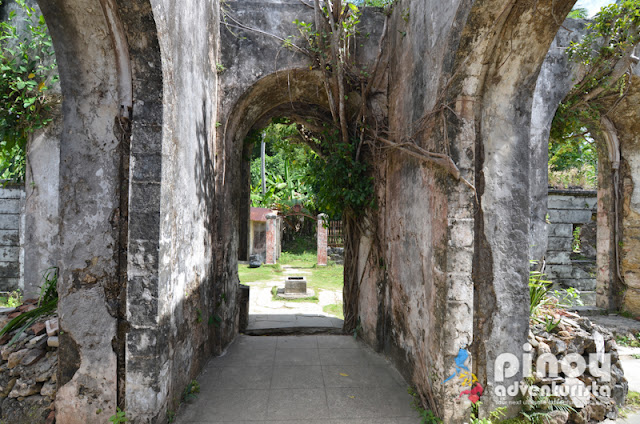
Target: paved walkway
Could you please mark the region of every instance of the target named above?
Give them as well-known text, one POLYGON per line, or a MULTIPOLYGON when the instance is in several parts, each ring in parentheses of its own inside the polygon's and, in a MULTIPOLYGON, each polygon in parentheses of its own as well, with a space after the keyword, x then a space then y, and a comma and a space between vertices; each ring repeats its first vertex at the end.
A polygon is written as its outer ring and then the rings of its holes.
POLYGON ((407 384, 396 370, 383 358, 349 336, 319 335, 315 336, 285 336, 273 337, 239 336, 223 356, 212 359, 199 379, 200 393, 196 400, 182 406, 177 417, 177 424, 206 423, 285 424, 418 424, 421 420, 411 406, 412 398, 407 392, 407 384))

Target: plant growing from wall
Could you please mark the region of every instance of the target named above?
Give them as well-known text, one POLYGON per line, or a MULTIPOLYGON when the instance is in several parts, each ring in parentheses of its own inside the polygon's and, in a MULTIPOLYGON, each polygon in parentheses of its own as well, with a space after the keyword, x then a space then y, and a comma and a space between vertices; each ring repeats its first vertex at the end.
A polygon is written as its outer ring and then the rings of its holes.
POLYGON ((54 74, 56 67, 53 47, 43 16, 36 14, 36 9, 26 5, 23 0, 15 0, 26 16, 23 23, 26 28, 25 33, 18 29, 22 25, 13 10, 7 22, 0 22, 0 180, 24 181, 26 169, 26 153, 29 136, 36 130, 45 127, 50 121, 49 112, 53 101, 48 91, 51 84, 55 83, 58 77, 54 74))
POLYGON ((126 417, 126 413, 118 407, 117 406, 116 414, 112 415, 109 419, 109 422, 113 424, 119 424, 127 422, 130 420, 126 417))
POLYGON ((634 55, 635 48, 640 41, 640 0, 627 0, 617 4, 613 4, 603 7, 587 27, 587 35, 579 42, 573 42, 567 50, 570 60, 583 64, 586 74, 574 86, 560 105, 553 121, 551 132, 551 141, 561 146, 577 138, 584 137, 588 131, 600 127, 600 119, 618 104, 628 91, 632 66, 639 61, 634 55))

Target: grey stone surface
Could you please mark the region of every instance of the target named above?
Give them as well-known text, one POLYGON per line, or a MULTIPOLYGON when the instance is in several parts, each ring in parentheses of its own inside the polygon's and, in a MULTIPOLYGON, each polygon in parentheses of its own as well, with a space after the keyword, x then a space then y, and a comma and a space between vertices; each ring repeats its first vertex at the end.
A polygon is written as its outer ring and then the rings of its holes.
POLYGON ((531 164, 530 171, 531 200, 530 243, 529 259, 540 260, 547 250, 546 243, 548 228, 546 221, 547 207, 554 207, 558 204, 551 199, 547 200, 548 180, 548 141, 552 121, 559 104, 573 86, 576 75, 580 70, 578 66, 569 61, 565 52, 571 41, 579 40, 587 22, 581 20, 567 19, 553 41, 548 51, 537 80, 533 100, 530 132, 531 136, 530 155, 531 164))
POLYGON ((412 398, 406 392, 407 384, 393 367, 383 358, 373 353, 349 336, 319 336, 252 337, 240 336, 229 348, 224 356, 212 359, 199 378, 201 390, 196 400, 182 405, 176 419, 177 424, 206 423, 243 423, 248 421, 263 423, 302 423, 357 424, 361 423, 408 424, 420 423, 420 419, 411 406, 412 398), (333 358, 326 363, 302 364, 294 365, 301 356, 316 358, 333 358), (256 356, 264 358, 262 365, 248 365, 246 361, 256 356), (280 356, 290 365, 283 366, 271 359, 280 356), (359 364, 352 364, 355 357, 360 359, 359 364))
POLYGON ((24 187, 10 185, 6 187, 0 187, 0 291, 7 292, 24 289, 24 264, 23 249, 25 245, 25 236, 23 219, 21 217, 24 208, 25 192, 24 187))

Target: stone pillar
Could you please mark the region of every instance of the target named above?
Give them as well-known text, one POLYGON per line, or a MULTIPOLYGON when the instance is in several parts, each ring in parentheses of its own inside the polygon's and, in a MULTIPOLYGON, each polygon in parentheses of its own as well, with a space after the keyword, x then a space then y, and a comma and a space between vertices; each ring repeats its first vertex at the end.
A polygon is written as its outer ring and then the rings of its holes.
POLYGON ((320 266, 327 266, 327 254, 328 232, 328 222, 326 214, 319 214, 317 218, 318 218, 317 239, 317 264, 320 266))
POLYGON ((266 214, 266 245, 265 264, 269 265, 271 264, 275 264, 277 259, 277 215, 273 213, 266 214))

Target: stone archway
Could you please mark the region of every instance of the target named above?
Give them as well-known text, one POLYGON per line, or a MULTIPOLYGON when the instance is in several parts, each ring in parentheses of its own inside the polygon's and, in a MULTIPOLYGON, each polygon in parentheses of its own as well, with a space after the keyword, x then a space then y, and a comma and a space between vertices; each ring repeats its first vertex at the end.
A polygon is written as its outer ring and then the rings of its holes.
MULTIPOLYGON (((282 35, 294 33, 293 19, 309 15, 308 7, 298 1, 225 2, 246 28, 227 20, 247 33, 239 38, 220 26, 218 2, 152 0, 148 1, 40 0, 58 51, 65 101, 65 128, 61 148, 62 269, 60 311, 63 332, 59 402, 67 411, 63 422, 89 422, 111 416, 117 403, 125 406, 137 423, 162 423, 175 408, 180 394, 212 353, 219 353, 237 334, 236 264, 242 181, 242 139, 251 128, 276 113, 307 116, 323 106, 323 86, 305 58, 282 49, 281 41, 254 31, 266 24, 282 35)), ((372 261, 364 254, 358 262, 359 336, 393 360, 430 406, 449 422, 465 422, 470 402, 459 400, 459 388, 444 385, 462 348, 472 351, 472 369, 486 387, 485 409, 493 409, 499 399, 490 393, 495 384, 493 364, 499 353, 520 353, 527 334, 527 263, 529 231, 529 140, 533 89, 551 40, 574 2, 485 0, 449 3, 400 1, 390 23, 387 92, 380 94, 388 105, 389 137, 449 154, 474 191, 439 168, 388 150, 375 168, 384 183, 377 187, 378 211, 373 232, 358 240, 363 252, 380 240, 381 254, 372 261), (437 107, 443 108, 445 125, 428 135, 414 128, 437 107)), ((359 52, 364 64, 377 49, 379 24, 359 52)), ((373 14, 373 23, 381 23, 382 15, 373 14)), ((504 384, 521 380, 520 373, 504 384)))

